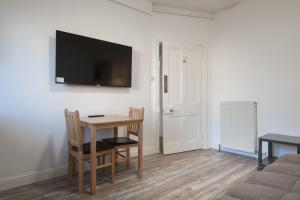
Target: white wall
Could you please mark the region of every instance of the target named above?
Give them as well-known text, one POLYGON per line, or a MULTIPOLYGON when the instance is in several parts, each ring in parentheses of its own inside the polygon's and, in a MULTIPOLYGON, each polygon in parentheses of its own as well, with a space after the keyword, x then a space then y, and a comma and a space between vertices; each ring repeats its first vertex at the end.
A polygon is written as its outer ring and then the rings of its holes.
MULTIPOLYGON (((157 41, 181 41, 210 47, 213 40, 212 58, 210 55, 210 48, 207 48, 207 58, 213 62, 209 67, 209 139, 211 147, 216 148, 220 141, 220 101, 258 101, 258 131, 260 135, 269 132, 276 132, 300 136, 300 107, 298 106, 300 85, 300 58, 298 54, 300 47, 299 0, 257 0, 245 1, 240 5, 219 15, 215 21, 196 18, 154 13, 151 17, 147 12, 149 4, 145 2, 145 6, 138 4, 138 8, 132 9, 123 6, 107 0, 91 0, 87 3, 83 0, 57 0, 49 1, 27 0, 2 0, 0 4, 0 126, 0 188, 4 189, 13 186, 64 174, 66 162, 66 139, 63 108, 79 109, 82 115, 95 114, 127 114, 128 106, 144 106, 146 110, 145 131, 145 154, 158 152, 158 141, 159 131, 154 125, 158 123, 158 99, 157 95, 158 80, 149 81, 150 75, 158 75, 156 52, 157 48, 157 41), (133 46, 133 87, 129 89, 58 85, 54 84, 55 60, 55 33, 56 29, 128 45, 133 46), (150 109, 154 117, 150 119, 150 109), (141 8, 143 12, 136 11, 141 8), (152 98, 150 103, 150 92, 152 98)), ((295 148, 287 148, 288 152, 294 152, 295 148)), ((277 148, 276 153, 282 153, 282 148, 277 148)))
POLYGON ((57 0, 49 1, 29 0, 25 1, 17 0, 2 0, 0 4, 0 92, 0 188, 3 189, 38 180, 64 174, 66 163, 66 136, 63 109, 67 108, 80 110, 82 116, 90 114, 120 114, 127 115, 129 106, 144 106, 146 111, 145 116, 145 155, 153 152, 153 142, 150 130, 150 92, 149 77, 150 70, 151 16, 106 0, 91 0, 87 1, 81 0, 57 0), (55 72, 55 33, 56 29, 132 46, 133 50, 133 87, 129 89, 58 85, 54 84, 55 72))
MULTIPOLYGON (((157 13, 153 13, 152 16, 152 61, 152 65, 151 74, 154 78, 151 84, 151 106, 153 111, 152 116, 152 123, 157 125, 151 130, 156 136, 154 140, 156 149, 155 152, 159 152, 159 135, 160 133, 159 126, 157 126, 160 122, 159 114, 160 110, 159 105, 159 79, 158 46, 159 42, 168 41, 173 41, 187 43, 195 45, 200 45, 204 46, 205 50, 206 61, 210 59, 209 56, 210 51, 211 33, 212 20, 206 19, 202 19, 194 17, 181 16, 166 14, 157 13)), ((205 63, 204 70, 203 74, 206 74, 207 67, 208 63, 205 63)), ((204 129, 206 130, 206 125, 204 124, 204 129)), ((205 136, 202 140, 207 140, 205 136)))
MULTIPOLYGON (((220 101, 258 101, 258 133, 261 135, 270 132, 300 136, 300 108, 299 104, 300 100, 300 58, 299 54, 300 50, 300 28, 299 24, 300 14, 300 1, 296 0, 290 0, 286 1, 278 0, 253 0, 245 1, 233 9, 219 15, 215 21, 214 26, 214 31, 212 57, 212 68, 210 72, 211 87, 210 112, 210 139, 212 147, 216 148, 220 141, 220 101)), ((283 148, 276 148, 276 154, 283 154, 283 148)), ((291 152, 295 153, 295 148, 287 148, 284 152, 291 152)))
POLYGON ((167 14, 157 13, 152 13, 152 40, 158 40, 162 41, 166 40, 173 41, 178 41, 207 46, 209 46, 211 41, 211 30, 212 20, 193 17, 180 16, 167 14))

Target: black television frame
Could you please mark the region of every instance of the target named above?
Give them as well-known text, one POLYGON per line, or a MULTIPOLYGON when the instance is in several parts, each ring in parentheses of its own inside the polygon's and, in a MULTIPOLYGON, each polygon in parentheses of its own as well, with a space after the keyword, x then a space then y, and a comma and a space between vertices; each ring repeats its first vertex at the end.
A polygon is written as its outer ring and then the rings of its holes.
POLYGON ((55 82, 56 84, 71 85, 76 85, 81 86, 79 85, 86 86, 93 86, 100 87, 98 86, 105 87, 110 87, 127 88, 131 88, 132 86, 132 52, 133 54, 132 48, 133 47, 121 44, 108 41, 85 36, 72 33, 58 30, 56 30, 56 59, 55 64, 56 62, 55 69, 55 82), (64 33, 73 35, 78 37, 95 40, 96 42, 99 41, 107 43, 114 45, 126 47, 131 48, 131 54, 130 58, 131 62, 129 73, 129 80, 128 85, 104 85, 97 83, 99 84, 87 84, 68 82, 63 81, 58 81, 57 78, 60 78, 57 73, 57 61, 58 63, 57 54, 57 50, 58 42, 57 37, 58 33, 64 33))

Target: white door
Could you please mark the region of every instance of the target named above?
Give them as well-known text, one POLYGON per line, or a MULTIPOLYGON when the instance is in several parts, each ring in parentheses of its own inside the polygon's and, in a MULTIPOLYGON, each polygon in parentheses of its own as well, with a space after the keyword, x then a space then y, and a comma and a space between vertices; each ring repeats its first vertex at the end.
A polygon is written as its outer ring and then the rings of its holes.
POLYGON ((198 149, 202 148, 201 134, 202 126, 202 117, 201 113, 202 103, 202 66, 204 54, 204 48, 197 46, 193 46, 176 43, 163 43, 163 71, 163 96, 163 144, 163 154, 169 154, 198 149))

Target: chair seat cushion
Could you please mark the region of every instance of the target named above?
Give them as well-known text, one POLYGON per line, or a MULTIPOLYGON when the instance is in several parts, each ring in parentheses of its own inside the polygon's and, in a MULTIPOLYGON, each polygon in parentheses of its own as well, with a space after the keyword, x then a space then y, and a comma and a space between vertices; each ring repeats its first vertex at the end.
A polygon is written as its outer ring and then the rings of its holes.
MULTIPOLYGON (((115 147, 111 145, 102 141, 97 141, 96 144, 96 148, 97 152, 103 151, 107 150, 112 149, 115 147)), ((84 143, 83 146, 83 154, 90 154, 91 150, 90 152, 90 143, 84 143)), ((74 147, 73 145, 72 150, 77 151, 78 151, 78 149, 75 145, 74 147)))
POLYGON ((124 145, 137 144, 138 142, 134 140, 127 137, 117 137, 115 138, 107 138, 103 139, 104 142, 111 145, 118 146, 124 145))

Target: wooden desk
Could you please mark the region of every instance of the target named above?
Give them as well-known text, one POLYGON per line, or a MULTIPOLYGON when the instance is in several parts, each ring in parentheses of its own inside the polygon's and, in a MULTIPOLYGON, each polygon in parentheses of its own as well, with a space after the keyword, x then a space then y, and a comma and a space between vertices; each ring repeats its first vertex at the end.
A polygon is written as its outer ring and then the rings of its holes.
POLYGON ((273 156, 273 143, 296 146, 297 148, 297 154, 300 154, 300 137, 284 135, 276 134, 272 134, 270 133, 259 137, 259 144, 258 161, 258 165, 257 169, 260 170, 261 170, 266 166, 264 165, 269 164, 275 161, 276 159, 277 158, 273 156), (262 142, 268 142, 268 157, 266 160, 266 164, 263 163, 262 156, 262 142))
POLYGON ((138 176, 140 179, 143 175, 143 119, 133 119, 128 117, 122 116, 104 116, 106 117, 101 117, 89 118, 85 117, 81 118, 80 125, 81 123, 81 127, 90 129, 91 139, 91 186, 90 184, 91 190, 91 194, 95 194, 96 192, 96 132, 98 129, 113 128, 114 128, 114 137, 117 137, 118 133, 118 127, 126 126, 134 124, 138 124, 139 126, 138 141, 138 176))

